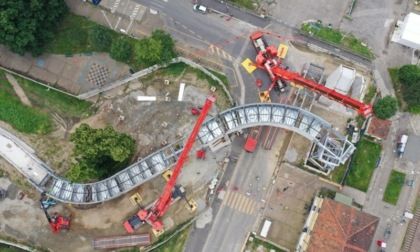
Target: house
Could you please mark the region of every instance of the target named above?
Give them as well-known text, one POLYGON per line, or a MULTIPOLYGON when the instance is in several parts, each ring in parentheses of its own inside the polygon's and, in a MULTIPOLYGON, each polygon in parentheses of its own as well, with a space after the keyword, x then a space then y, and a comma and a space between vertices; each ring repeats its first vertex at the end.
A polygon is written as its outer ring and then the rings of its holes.
POLYGON ((380 119, 374 116, 373 116, 370 120, 367 126, 367 130, 365 134, 379 141, 385 140, 387 137, 390 131, 392 122, 390 120, 386 120, 380 119))
POLYGON ((375 232, 379 222, 379 218, 342 203, 333 200, 328 198, 321 198, 315 197, 311 210, 305 223, 296 250, 300 252, 332 252, 341 251, 345 252, 356 251, 368 251, 372 243, 375 232))

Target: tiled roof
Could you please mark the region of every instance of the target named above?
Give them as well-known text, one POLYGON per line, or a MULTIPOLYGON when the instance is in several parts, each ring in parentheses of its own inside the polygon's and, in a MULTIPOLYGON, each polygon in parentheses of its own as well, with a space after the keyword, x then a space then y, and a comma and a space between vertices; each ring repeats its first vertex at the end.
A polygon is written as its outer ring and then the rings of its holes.
POLYGON ((368 135, 372 136, 385 140, 387 137, 389 133, 391 126, 392 122, 389 120, 383 120, 373 116, 369 124, 368 130, 367 133, 368 135))
POLYGON ((326 252, 337 252, 341 251, 346 252, 368 251, 370 246, 378 224, 379 218, 330 199, 325 199, 322 206, 314 228, 312 232, 307 252, 317 252, 321 251, 326 252))

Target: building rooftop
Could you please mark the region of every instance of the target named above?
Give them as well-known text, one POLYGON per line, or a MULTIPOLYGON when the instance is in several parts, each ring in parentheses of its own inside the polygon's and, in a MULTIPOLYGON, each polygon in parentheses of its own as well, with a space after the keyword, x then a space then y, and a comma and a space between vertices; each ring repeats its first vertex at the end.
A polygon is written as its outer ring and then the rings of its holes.
POLYGON ((420 50, 420 29, 418 28, 420 25, 420 15, 413 13, 409 13, 403 21, 398 20, 393 33, 392 37, 392 41, 412 48, 420 50))
POLYGON ((368 128, 367 135, 380 139, 386 139, 390 131, 392 122, 390 120, 386 120, 380 119, 374 116, 373 116, 369 123, 368 128))
POLYGON ((324 200, 312 232, 306 252, 316 252, 320 251, 327 252, 332 251, 330 252, 342 251, 347 252, 368 251, 373 239, 377 226, 379 222, 379 218, 333 200, 326 198, 324 200))
POLYGON ((325 86, 328 88, 333 89, 338 92, 342 94, 347 95, 347 94, 351 87, 355 79, 356 72, 355 69, 342 65, 340 65, 337 69, 333 71, 327 79, 326 82, 325 86))

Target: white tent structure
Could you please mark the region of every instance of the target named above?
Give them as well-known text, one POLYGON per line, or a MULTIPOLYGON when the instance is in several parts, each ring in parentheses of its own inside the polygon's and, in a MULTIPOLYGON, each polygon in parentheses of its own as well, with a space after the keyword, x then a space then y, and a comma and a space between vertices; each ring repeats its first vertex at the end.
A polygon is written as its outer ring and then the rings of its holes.
MULTIPOLYGON (((356 77, 356 73, 355 69, 342 65, 341 65, 331 73, 326 80, 325 87, 336 91, 344 95, 348 95, 348 93, 356 77)), ((330 106, 336 102, 333 101, 323 96, 322 95, 319 99, 320 102, 326 105, 330 106)), ((345 107, 343 105, 339 104, 340 106, 345 107)))
POLYGON ((403 21, 398 21, 396 26, 391 40, 395 42, 414 49, 420 50, 420 15, 413 13, 409 13, 403 21))

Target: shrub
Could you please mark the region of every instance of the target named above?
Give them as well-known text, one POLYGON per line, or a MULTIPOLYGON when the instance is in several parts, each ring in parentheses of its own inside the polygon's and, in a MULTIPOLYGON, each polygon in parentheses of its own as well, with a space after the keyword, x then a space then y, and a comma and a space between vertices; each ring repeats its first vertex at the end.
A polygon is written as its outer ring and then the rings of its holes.
POLYGON ((418 66, 414 65, 405 65, 400 68, 398 73, 400 82, 405 86, 410 86, 415 83, 418 83, 420 79, 420 69, 418 66))
POLYGON ((89 40, 92 46, 92 49, 97 52, 109 51, 110 45, 111 47, 112 38, 111 31, 102 26, 98 25, 96 25, 89 33, 89 40))
POLYGON ((128 61, 132 53, 132 48, 130 42, 124 39, 117 39, 112 42, 110 53, 111 53, 111 57, 116 60, 121 62, 125 62, 128 61))
POLYGON ((373 109, 375 116, 381 119, 387 119, 391 117, 396 113, 398 108, 397 107, 398 103, 397 99, 389 96, 387 96, 377 101, 374 106, 373 109))

